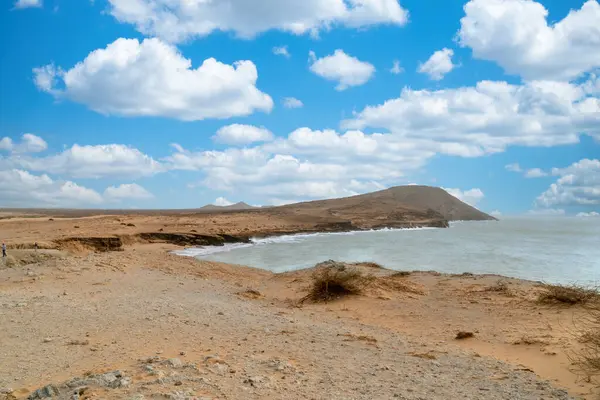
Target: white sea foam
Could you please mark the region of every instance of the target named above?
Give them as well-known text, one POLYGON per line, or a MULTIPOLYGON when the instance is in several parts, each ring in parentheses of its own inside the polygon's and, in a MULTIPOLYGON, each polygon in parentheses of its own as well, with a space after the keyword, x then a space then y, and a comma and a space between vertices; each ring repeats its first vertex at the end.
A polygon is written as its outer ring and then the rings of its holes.
POLYGON ((435 229, 440 228, 423 227, 419 228, 387 228, 367 230, 340 232, 328 232, 306 233, 282 235, 262 238, 251 238, 249 243, 239 243, 227 244, 223 246, 211 246, 187 248, 183 250, 176 250, 172 253, 182 256, 191 257, 201 257, 219 253, 227 252, 238 249, 254 246, 258 246, 279 243, 300 243, 310 239, 322 236, 350 236, 381 232, 408 231, 415 231, 435 229))

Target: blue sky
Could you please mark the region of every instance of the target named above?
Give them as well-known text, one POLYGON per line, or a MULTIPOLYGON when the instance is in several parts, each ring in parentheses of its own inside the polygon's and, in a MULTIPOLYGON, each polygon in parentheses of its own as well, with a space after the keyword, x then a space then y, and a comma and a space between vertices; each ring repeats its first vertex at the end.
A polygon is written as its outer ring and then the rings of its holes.
POLYGON ((344 196, 412 183, 438 186, 488 212, 592 215, 600 210, 600 4, 595 0, 582 1, 478 0, 433 3, 414 0, 222 0, 209 3, 179 0, 5 0, 0 11, 0 158, 0 207, 28 206, 116 208, 187 208, 240 201, 263 205, 344 196))

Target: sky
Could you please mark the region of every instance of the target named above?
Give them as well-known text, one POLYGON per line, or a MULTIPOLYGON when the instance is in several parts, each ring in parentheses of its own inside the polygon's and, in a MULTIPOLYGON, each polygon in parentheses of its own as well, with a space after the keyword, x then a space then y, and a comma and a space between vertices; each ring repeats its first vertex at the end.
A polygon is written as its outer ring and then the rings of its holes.
POLYGON ((600 3, 596 0, 467 0, 277 0, 4 0, 0 6, 0 207, 155 208, 194 208, 210 203, 225 205, 240 201, 255 205, 277 205, 306 200, 349 196, 407 184, 439 186, 468 203, 496 215, 561 215, 598 216, 600 211, 600 3))

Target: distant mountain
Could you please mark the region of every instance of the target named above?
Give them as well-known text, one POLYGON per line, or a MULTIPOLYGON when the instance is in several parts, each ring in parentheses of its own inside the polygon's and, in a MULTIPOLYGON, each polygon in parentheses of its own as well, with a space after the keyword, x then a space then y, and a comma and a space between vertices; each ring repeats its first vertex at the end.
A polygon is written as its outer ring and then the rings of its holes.
POLYGON ((317 216, 331 216, 359 222, 363 225, 377 225, 386 221, 414 221, 444 219, 449 221, 464 220, 468 221, 477 220, 495 220, 493 216, 488 215, 467 204, 440 188, 414 185, 415 186, 399 186, 376 192, 344 198, 307 202, 288 205, 276 208, 297 214, 317 216))
POLYGON ((236 210, 248 210, 258 208, 247 204, 247 203, 243 202, 239 202, 234 204, 226 206, 219 206, 211 204, 210 205, 206 205, 200 208, 200 210, 207 211, 213 211, 236 210))

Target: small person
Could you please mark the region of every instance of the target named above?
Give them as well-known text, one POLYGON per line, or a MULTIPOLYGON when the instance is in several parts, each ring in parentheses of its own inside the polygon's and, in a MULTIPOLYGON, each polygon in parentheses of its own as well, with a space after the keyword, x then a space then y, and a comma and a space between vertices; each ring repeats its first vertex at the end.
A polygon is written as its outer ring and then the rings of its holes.
POLYGON ((6 248, 6 246, 4 242, 2 244, 2 257, 5 258, 7 257, 6 248))
POLYGON ((36 241, 34 244, 34 249, 36 253, 38 249, 38 245, 36 241))

